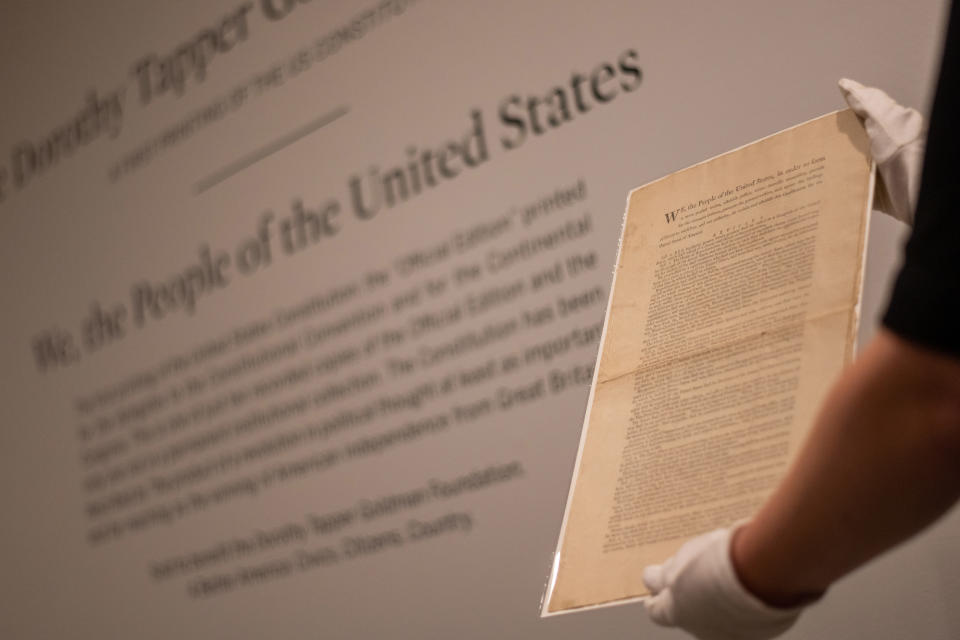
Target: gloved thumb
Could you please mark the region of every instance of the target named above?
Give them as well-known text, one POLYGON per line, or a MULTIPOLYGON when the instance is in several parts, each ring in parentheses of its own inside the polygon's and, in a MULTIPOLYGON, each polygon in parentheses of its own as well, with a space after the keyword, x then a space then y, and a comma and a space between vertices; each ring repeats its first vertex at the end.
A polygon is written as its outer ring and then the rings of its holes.
POLYGON ((643 602, 645 608, 652 621, 661 626, 673 626, 677 623, 674 617, 674 606, 672 593, 670 589, 665 589, 655 596, 646 598, 643 602))
POLYGON ((642 579, 645 585, 650 591, 654 595, 660 592, 665 586, 665 573, 662 565, 651 565, 644 568, 642 575, 642 579))

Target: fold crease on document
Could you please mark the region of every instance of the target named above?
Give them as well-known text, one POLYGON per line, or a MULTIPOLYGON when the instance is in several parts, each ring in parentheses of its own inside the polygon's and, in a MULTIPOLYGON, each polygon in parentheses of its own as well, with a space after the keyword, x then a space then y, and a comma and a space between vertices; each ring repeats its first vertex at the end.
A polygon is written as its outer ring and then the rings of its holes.
MULTIPOLYGON (((669 361, 659 361, 648 364, 644 364, 625 372, 615 374, 608 378, 596 381, 596 385, 603 385, 643 371, 662 368, 680 362, 692 360, 729 347, 748 342, 762 336, 762 331, 734 341, 714 346, 704 350, 693 353, 683 354, 669 361)), ((813 324, 822 319, 840 315, 845 316, 851 312, 851 307, 843 306, 818 313, 803 320, 804 324, 813 324)))

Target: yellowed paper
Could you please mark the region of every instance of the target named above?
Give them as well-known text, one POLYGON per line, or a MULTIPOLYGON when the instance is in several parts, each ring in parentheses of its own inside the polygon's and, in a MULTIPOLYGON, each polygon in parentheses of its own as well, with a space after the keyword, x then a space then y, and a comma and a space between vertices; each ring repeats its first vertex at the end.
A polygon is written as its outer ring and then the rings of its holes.
POLYGON ((783 475, 813 419, 825 391, 852 356, 873 173, 865 132, 851 111, 842 111, 813 120, 638 188, 630 194, 605 329, 556 559, 544 603, 544 615, 631 599, 647 594, 640 576, 644 566, 665 560, 687 539, 751 515, 783 475))

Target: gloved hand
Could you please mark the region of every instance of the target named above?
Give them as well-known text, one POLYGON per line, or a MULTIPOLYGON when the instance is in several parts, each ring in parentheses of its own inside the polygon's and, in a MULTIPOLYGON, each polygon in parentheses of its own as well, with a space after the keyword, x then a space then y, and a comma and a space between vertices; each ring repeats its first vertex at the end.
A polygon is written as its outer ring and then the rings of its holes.
POLYGON ((925 134, 923 116, 914 109, 901 106, 880 89, 865 86, 849 79, 841 79, 838 84, 841 92, 847 103, 862 120, 871 143, 871 152, 877 164, 879 176, 875 197, 874 208, 912 226, 920 183, 925 145, 925 134))
POLYGON ((777 636, 791 627, 803 608, 775 608, 767 605, 746 591, 735 574, 730 555, 732 531, 728 529, 719 529, 691 540, 662 565, 648 566, 643 573, 643 581, 653 594, 644 599, 644 605, 652 620, 660 625, 681 627, 701 640, 763 640, 777 636))

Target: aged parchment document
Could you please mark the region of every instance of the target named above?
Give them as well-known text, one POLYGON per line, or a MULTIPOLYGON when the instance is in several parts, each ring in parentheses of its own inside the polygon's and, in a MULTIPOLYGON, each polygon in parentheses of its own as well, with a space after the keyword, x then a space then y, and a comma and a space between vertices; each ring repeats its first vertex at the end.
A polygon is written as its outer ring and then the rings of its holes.
POLYGON ((640 576, 644 566, 669 558, 686 539, 751 515, 784 473, 812 421, 824 392, 853 354, 873 171, 866 134, 851 111, 840 111, 799 125, 643 186, 630 193, 607 317, 558 549, 543 604, 543 615, 633 599, 647 593, 640 576))

